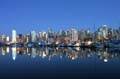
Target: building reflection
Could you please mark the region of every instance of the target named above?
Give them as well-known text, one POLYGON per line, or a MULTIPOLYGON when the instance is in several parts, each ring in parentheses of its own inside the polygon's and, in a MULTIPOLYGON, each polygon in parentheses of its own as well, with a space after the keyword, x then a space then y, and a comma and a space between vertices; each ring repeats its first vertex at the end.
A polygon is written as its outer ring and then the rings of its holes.
POLYGON ((75 60, 79 58, 90 57, 95 56, 101 60, 105 62, 108 62, 109 60, 109 59, 117 57, 118 59, 120 56, 120 49, 118 48, 114 49, 116 48, 112 49, 89 49, 85 48, 87 49, 77 48, 79 47, 75 48, 69 48, 71 47, 65 48, 57 48, 59 47, 53 48, 33 48, 19 47, 21 48, 13 47, 12 48, 6 47, 1 47, 0 50, 1 54, 4 55, 9 54, 7 53, 12 53, 12 59, 15 60, 17 56, 26 54, 27 55, 31 57, 32 58, 34 58, 38 56, 42 58, 43 58, 47 57, 50 61, 52 57, 57 56, 61 58, 68 58, 72 60, 75 60))
POLYGON ((16 47, 12 47, 12 59, 15 60, 17 55, 17 48, 16 47))

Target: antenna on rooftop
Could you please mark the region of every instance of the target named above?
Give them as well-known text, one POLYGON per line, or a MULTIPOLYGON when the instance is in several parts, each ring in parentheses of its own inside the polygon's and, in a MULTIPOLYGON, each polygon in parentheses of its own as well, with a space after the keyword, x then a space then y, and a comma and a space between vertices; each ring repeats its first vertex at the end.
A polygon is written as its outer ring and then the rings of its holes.
POLYGON ((93 29, 95 33, 96 27, 95 29, 95 24, 93 25, 94 29, 93 29))
POLYGON ((94 34, 93 38, 94 44, 95 42, 95 24, 93 24, 93 34, 94 32, 93 36, 94 34))

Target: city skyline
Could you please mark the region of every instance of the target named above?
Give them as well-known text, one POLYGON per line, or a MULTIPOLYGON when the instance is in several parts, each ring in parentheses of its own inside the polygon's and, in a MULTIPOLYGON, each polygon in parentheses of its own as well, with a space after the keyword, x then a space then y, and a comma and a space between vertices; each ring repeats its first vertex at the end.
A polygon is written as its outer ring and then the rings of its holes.
POLYGON ((11 30, 14 29, 16 29, 18 33, 22 33, 21 32, 25 34, 32 30, 39 31, 43 31, 41 30, 47 31, 48 28, 54 28, 55 31, 59 31, 59 29, 64 29, 66 30, 71 28, 82 29, 86 29, 90 28, 91 30, 95 30, 93 29, 94 24, 96 25, 96 29, 100 27, 103 24, 107 25, 110 27, 118 28, 120 25, 120 18, 119 13, 120 15, 120 8, 119 10, 120 4, 119 6, 120 1, 118 0, 97 0, 99 1, 93 0, 89 0, 91 1, 85 0, 63 0, 58 1, 54 0, 49 1, 45 0, 23 0, 15 1, 17 0, 10 0, 12 1, 6 0, 0 0, 0 34, 4 33, 9 34, 11 34, 11 30), (6 30, 7 28, 7 32, 6 30))
POLYGON ((65 30, 61 30, 57 32, 53 31, 52 29, 48 29, 48 31, 40 31, 38 32, 34 31, 34 30, 29 33, 25 34, 19 34, 19 33, 17 34, 16 30, 12 30, 12 37, 8 36, 9 35, 2 34, 0 37, 0 46, 14 46, 12 47, 19 46, 25 46, 32 47, 36 46, 34 47, 45 46, 52 46, 54 47, 59 46, 57 47, 66 46, 72 46, 89 47, 95 48, 98 47, 120 47, 119 43, 120 39, 120 27, 116 29, 112 28, 110 28, 106 25, 103 25, 103 26, 99 28, 95 31, 91 31, 88 29, 85 30, 81 29, 82 30, 75 29, 65 30), (116 43, 117 41, 118 43, 118 44, 116 43))

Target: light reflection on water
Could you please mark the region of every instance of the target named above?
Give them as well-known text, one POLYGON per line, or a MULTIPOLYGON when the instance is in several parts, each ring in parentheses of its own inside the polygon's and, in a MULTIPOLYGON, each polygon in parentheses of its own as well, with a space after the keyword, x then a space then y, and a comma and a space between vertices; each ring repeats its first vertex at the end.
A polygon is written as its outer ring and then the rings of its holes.
POLYGON ((119 75, 120 73, 120 50, 119 48, 109 49, 91 49, 73 48, 29 48, 23 47, 19 48, 15 47, 11 48, 7 47, 1 47, 0 50, 0 77, 31 77, 29 78, 38 77, 78 77, 120 77, 119 75))
POLYGON ((52 57, 57 56, 61 58, 64 58, 62 57, 67 58, 73 60, 78 60, 76 59, 87 57, 87 58, 92 57, 95 55, 95 56, 104 62, 108 62, 110 58, 111 59, 118 58, 120 57, 120 50, 119 48, 103 49, 91 49, 85 48, 85 49, 77 47, 73 48, 57 48, 59 47, 55 48, 46 48, 48 47, 44 48, 39 48, 41 47, 37 48, 33 48, 19 47, 20 48, 15 47, 9 48, 11 47, 2 47, 1 46, 0 51, 2 55, 6 55, 8 53, 13 55, 11 56, 13 60, 16 60, 17 56, 22 55, 27 55, 31 57, 32 58, 38 57, 38 56, 42 58, 46 58, 47 57, 49 61, 50 59, 51 61, 52 57))

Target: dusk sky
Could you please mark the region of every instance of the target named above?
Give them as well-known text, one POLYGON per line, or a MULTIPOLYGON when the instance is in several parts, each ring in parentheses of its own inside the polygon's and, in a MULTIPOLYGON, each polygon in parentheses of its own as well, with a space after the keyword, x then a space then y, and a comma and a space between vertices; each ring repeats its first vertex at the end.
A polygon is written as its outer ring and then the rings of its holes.
POLYGON ((53 30, 57 31, 61 29, 65 29, 65 30, 73 28, 80 29, 86 29, 91 28, 89 29, 93 30, 93 25, 95 24, 97 28, 104 24, 110 26, 108 27, 112 27, 116 28, 120 26, 120 0, 0 0, 0 34, 4 33, 6 34, 10 34, 12 29, 16 29, 18 33, 28 33, 32 30, 39 31, 47 31, 48 28, 52 28, 53 30))

